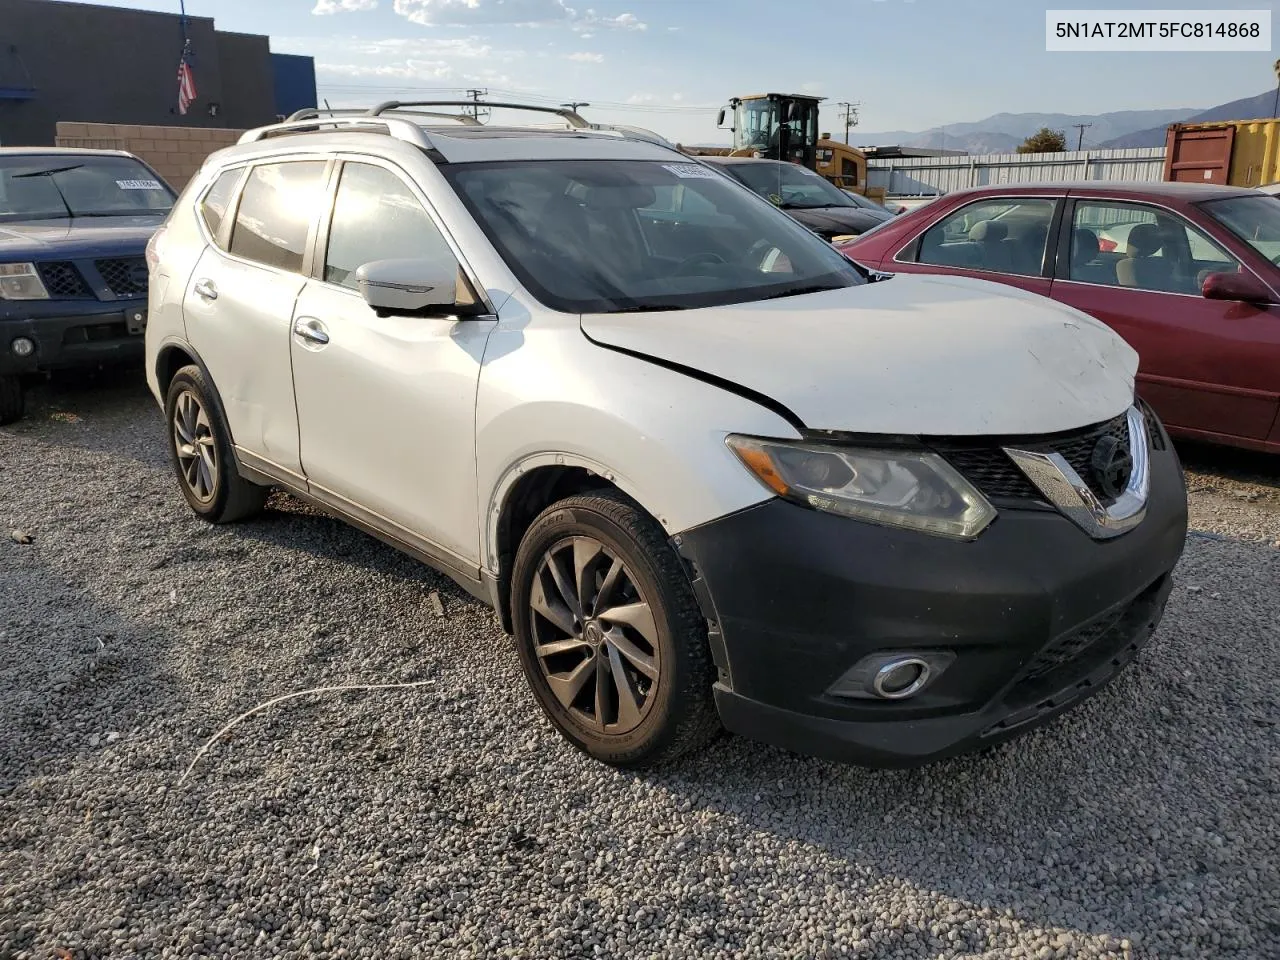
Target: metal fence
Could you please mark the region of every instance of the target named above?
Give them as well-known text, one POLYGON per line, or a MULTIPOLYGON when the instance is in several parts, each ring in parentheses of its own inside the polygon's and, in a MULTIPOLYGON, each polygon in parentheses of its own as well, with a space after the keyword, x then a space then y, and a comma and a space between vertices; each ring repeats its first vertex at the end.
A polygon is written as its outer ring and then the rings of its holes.
POLYGON ((868 162, 868 182, 870 187, 883 187, 890 197, 932 196, 972 187, 1009 183, 1074 181, 1079 180, 1152 182, 1163 180, 1165 153, 1164 147, 1155 147, 1039 154, 1017 154, 879 159, 868 162))

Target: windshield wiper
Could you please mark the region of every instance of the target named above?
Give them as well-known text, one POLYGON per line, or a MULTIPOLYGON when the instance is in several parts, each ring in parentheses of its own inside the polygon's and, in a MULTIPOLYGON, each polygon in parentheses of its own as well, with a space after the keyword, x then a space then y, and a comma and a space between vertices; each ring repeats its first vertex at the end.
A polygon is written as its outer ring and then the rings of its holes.
POLYGON ((828 285, 810 285, 812 286, 798 287, 765 296, 760 298, 762 300, 769 300, 829 291, 842 288, 838 285, 834 286, 828 285))
POLYGON ((13 175, 11 179, 22 179, 36 177, 49 177, 49 182, 54 188, 65 209, 68 218, 72 219, 76 216, 72 210, 65 196, 53 176, 57 174, 81 168, 84 164, 74 164, 61 167, 13 175))
POLYGON ((611 312, 616 313, 661 312, 690 309, 683 305, 651 303, 633 303, 611 312))

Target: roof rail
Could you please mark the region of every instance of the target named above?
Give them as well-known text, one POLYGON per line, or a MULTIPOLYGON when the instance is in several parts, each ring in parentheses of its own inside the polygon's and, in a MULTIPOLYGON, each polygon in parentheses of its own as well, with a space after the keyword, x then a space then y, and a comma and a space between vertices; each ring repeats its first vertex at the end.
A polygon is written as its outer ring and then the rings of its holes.
MULTIPOLYGON (((300 109, 285 119, 286 123, 325 117, 346 116, 369 116, 367 108, 311 108, 300 109)), ((470 126, 481 126, 480 121, 472 115, 431 112, 405 109, 387 112, 412 118, 425 118, 451 120, 470 126)))
POLYGON ((280 134, 319 131, 325 127, 355 129, 375 127, 385 128, 386 134, 424 149, 430 149, 432 145, 426 134, 419 125, 401 117, 378 117, 365 113, 352 115, 318 117, 269 125, 248 130, 238 140, 239 144, 253 143, 280 134))
POLYGON ((473 108, 479 107, 520 110, 551 114, 561 117, 574 129, 591 129, 592 125, 572 109, 515 103, 472 100, 432 101, 422 101, 387 101, 377 105, 367 111, 367 116, 376 117, 388 112, 396 112, 406 107, 429 106, 439 107, 443 106, 473 108))

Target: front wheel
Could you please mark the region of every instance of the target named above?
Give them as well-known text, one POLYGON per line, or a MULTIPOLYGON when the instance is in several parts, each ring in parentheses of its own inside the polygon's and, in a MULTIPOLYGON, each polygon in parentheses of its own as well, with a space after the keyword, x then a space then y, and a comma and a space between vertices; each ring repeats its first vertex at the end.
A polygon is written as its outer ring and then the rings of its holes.
POLYGON ((511 600, 514 630, 524 672, 544 712, 571 743, 600 761, 621 766, 641 766, 673 759, 705 745, 720 728, 712 697, 713 672, 704 623, 682 566, 657 523, 628 498, 613 490, 563 500, 544 511, 527 531, 517 551, 511 600))
POLYGON ((199 367, 190 365, 178 370, 168 388, 165 407, 171 458, 181 491, 193 511, 202 518, 212 523, 231 523, 258 514, 263 508, 270 489, 249 482, 239 475, 232 455, 229 431, 219 409, 212 400, 212 393, 199 367))

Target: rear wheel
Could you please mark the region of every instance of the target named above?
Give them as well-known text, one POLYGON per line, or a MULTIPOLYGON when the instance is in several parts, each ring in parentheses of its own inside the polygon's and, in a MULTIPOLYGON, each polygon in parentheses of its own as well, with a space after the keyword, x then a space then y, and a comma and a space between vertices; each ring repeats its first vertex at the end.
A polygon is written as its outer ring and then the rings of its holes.
POLYGON ((513 575, 512 610, 516 639, 524 671, 542 709, 570 742, 599 760, 621 766, 639 766, 673 759, 706 744, 720 728, 711 695, 713 676, 704 623, 681 565, 657 523, 619 492, 607 491, 573 497, 552 506, 536 519, 519 546, 513 575))
POLYGON ((199 367, 189 364, 174 375, 167 392, 166 411, 171 457, 181 491, 193 511, 203 519, 213 523, 229 523, 248 518, 261 512, 270 489, 246 481, 238 474, 230 446, 229 433, 220 411, 211 399, 212 394, 199 367))
POLYGON ((25 415, 25 393, 21 379, 13 375, 0 375, 0 425, 6 425, 20 420, 25 415))

